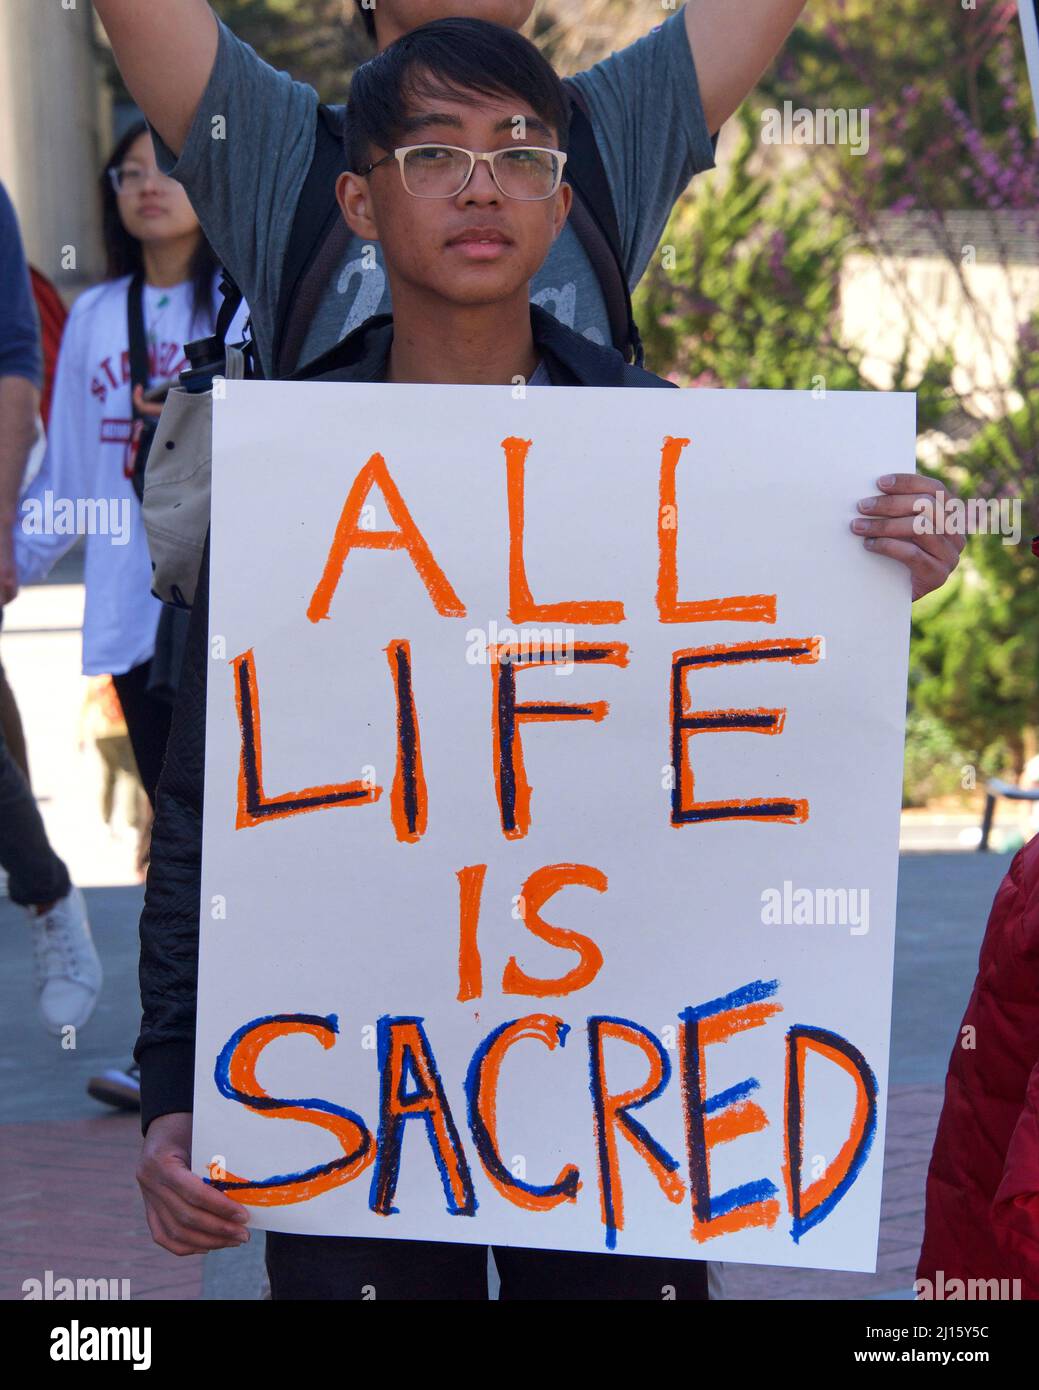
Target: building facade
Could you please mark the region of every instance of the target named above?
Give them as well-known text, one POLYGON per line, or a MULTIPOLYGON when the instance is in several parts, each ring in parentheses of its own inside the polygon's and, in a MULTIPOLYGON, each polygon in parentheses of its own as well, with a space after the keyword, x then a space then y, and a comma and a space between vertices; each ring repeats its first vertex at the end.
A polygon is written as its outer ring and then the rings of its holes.
POLYGON ((103 75, 103 52, 91 5, 85 0, 0 0, 0 176, 17 210, 28 259, 55 283, 68 300, 99 277, 103 269, 97 182, 98 168, 111 131, 110 99, 103 75))

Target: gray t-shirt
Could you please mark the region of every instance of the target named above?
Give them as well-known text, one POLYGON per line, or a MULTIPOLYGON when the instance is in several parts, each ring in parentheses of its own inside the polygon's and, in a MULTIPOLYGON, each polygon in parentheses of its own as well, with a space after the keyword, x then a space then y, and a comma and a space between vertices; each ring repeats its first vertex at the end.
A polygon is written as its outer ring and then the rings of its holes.
MULTIPOLYGON (((284 263, 298 199, 313 156, 317 97, 313 89, 266 64, 221 24, 216 64, 179 160, 155 137, 160 167, 183 183, 213 248, 247 298, 262 364, 268 373, 284 263)), ((629 284, 635 288, 658 244, 675 201, 695 174, 712 167, 715 160, 681 11, 641 39, 575 78, 586 100, 615 203, 629 284)), ((342 262, 332 276, 306 340, 301 360, 305 363, 325 351, 374 314, 391 312, 381 248, 352 237, 342 262)), ((565 227, 532 285, 532 300, 598 344, 611 342, 607 309, 595 272, 574 230, 565 227)))

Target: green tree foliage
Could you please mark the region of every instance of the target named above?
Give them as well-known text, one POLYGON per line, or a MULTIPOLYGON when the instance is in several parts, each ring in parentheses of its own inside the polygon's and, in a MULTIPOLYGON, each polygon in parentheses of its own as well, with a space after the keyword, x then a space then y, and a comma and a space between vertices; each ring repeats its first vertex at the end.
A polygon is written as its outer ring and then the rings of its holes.
POLYGON ((911 709, 907 720, 903 791, 903 806, 924 806, 934 798, 953 796, 965 790, 964 768, 977 765, 962 750, 946 725, 940 720, 918 709, 911 709))
POLYGON ((712 176, 678 206, 637 298, 650 364, 683 382, 729 387, 805 389, 821 384, 832 390, 864 389, 856 356, 840 342, 838 332, 840 268, 850 228, 824 208, 820 192, 755 168, 756 128, 752 115, 743 115, 741 141, 724 173, 712 176))
POLYGON ((1029 158, 1019 134, 1032 124, 1030 95, 1014 0, 981 0, 971 9, 958 0, 894 0, 882 6, 871 0, 814 0, 761 87, 769 105, 789 100, 796 106, 869 109, 871 120, 871 148, 867 158, 849 160, 833 149, 818 159, 820 176, 836 175, 834 186, 849 207, 860 198, 875 211, 897 205, 911 195, 916 206, 962 209, 991 206, 987 179, 978 179, 975 158, 981 152, 1008 168, 1019 160, 1017 179, 1035 180, 1035 158, 1029 158))
POLYGON ((1019 504, 1022 534, 1018 544, 1005 544, 1002 536, 987 534, 970 536, 961 568, 949 584, 914 607, 911 690, 914 707, 945 723, 973 761, 987 774, 1005 772, 1015 776, 1021 772, 1026 750, 1024 730, 1039 723, 1039 564, 1030 552, 1030 536, 1039 526, 1039 475, 1019 479, 1017 454, 1008 444, 1008 435, 1025 433, 1024 417, 1035 407, 1032 400, 1010 421, 997 421, 982 430, 967 451, 945 470, 949 494, 963 499, 1000 498, 1019 504))
POLYGON ((1032 557, 1023 546, 1004 546, 997 536, 972 537, 962 568, 946 587, 914 608, 911 692, 913 707, 941 721, 955 736, 967 757, 987 775, 1003 773, 1016 776, 1021 772, 1025 756, 1024 730, 1036 722, 1036 693, 1039 688, 1039 591, 1032 557))

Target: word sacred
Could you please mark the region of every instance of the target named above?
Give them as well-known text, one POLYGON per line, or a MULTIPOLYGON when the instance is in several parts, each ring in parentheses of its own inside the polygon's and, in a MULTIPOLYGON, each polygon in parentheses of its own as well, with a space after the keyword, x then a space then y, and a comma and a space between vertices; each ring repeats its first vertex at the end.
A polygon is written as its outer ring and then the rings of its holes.
MULTIPOLYGON (((728 819, 797 824, 809 819, 808 800, 789 795, 696 802, 687 746, 692 735, 737 730, 777 736, 783 731, 786 709, 692 709, 687 679, 696 671, 759 662, 817 663, 823 657, 824 639, 814 636, 711 645, 674 651, 670 671, 670 734, 672 754, 671 822, 674 827, 728 819)), ((609 714, 609 703, 520 702, 517 679, 523 671, 537 666, 628 665, 629 650, 625 642, 567 642, 531 648, 521 642, 490 644, 486 650, 492 683, 495 782, 502 835, 519 840, 529 832, 531 790, 524 768, 521 729, 539 721, 582 720, 601 722, 609 714)), ((381 454, 375 453, 359 473, 347 496, 322 574, 306 611, 312 623, 326 620, 349 553, 358 549, 406 550, 436 610, 444 618, 466 617, 466 610, 411 515, 381 454), (362 525, 368 498, 378 487, 396 529, 378 532, 362 525)), ((379 801, 384 789, 368 780, 351 780, 271 795, 263 785, 259 683, 254 650, 249 649, 232 660, 241 747, 237 792, 236 829, 248 829, 285 817, 335 807, 379 801)), ((678 518, 676 483, 678 462, 689 440, 667 437, 663 443, 659 493, 657 606, 660 623, 737 622, 776 623, 777 595, 762 594, 693 601, 678 599, 677 550, 678 518)), ((513 623, 618 624, 625 621, 624 604, 612 600, 535 603, 527 575, 524 552, 524 479, 530 440, 504 439, 509 521, 509 618, 513 623)), ((410 642, 396 637, 386 648, 396 698, 397 756, 389 810, 398 841, 420 841, 427 828, 427 800, 410 642)))
MULTIPOLYGON (((720 1193, 711 1193, 709 1156, 713 1147, 768 1128, 767 1114, 750 1098, 760 1085, 753 1076, 713 1097, 705 1093, 705 1049, 765 1023, 783 1008, 777 1001, 778 981, 756 980, 724 996, 679 1013, 680 1088, 687 1170, 633 1115, 668 1089, 673 1064, 661 1040, 639 1023, 610 1015, 587 1018, 588 1072, 601 1218, 607 1249, 615 1249, 625 1221, 618 1138, 623 1137, 648 1167, 666 1199, 676 1206, 691 1201, 691 1238, 699 1243, 740 1230, 775 1225, 780 1215, 779 1189, 767 1176, 720 1193), (645 1083, 618 1093, 611 1088, 604 1055, 607 1041, 636 1048, 648 1063, 645 1083)), ((257 1081, 256 1066, 265 1049, 282 1037, 305 1033, 331 1049, 339 1032, 337 1017, 288 1014, 252 1019, 233 1034, 218 1056, 214 1079, 222 1095, 265 1117, 313 1123, 332 1133, 344 1149, 341 1158, 300 1171, 257 1180, 234 1175, 212 1164, 208 1181, 237 1201, 254 1206, 281 1206, 304 1201, 355 1180, 370 1167, 369 1209, 385 1217, 394 1216, 405 1128, 413 1120, 427 1137, 449 1214, 473 1218, 479 1207, 470 1163, 422 1017, 383 1017, 378 1023, 378 1138, 357 1112, 323 1099, 289 1100, 270 1096, 257 1081)), ((851 1187, 870 1152, 877 1126, 877 1081, 865 1058, 850 1042, 828 1029, 796 1024, 787 1030, 783 1174, 794 1242, 829 1216, 851 1187), (855 1084, 856 1101, 848 1137, 822 1175, 804 1187, 805 1071, 809 1053, 841 1068, 855 1084)), ((566 1048, 570 1027, 554 1014, 529 1014, 496 1027, 475 1048, 463 1084, 470 1141, 488 1182, 501 1198, 530 1213, 544 1213, 577 1200, 584 1181, 578 1165, 568 1162, 553 1180, 538 1185, 514 1175, 499 1151, 496 1122, 499 1082, 509 1051, 521 1041, 534 1040, 551 1051, 566 1048)))

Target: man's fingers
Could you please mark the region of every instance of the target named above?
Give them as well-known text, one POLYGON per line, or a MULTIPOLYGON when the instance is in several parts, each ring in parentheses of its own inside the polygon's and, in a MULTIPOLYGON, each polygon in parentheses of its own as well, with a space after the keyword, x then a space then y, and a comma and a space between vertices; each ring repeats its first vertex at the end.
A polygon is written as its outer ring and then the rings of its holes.
POLYGON ((211 1236, 177 1226, 171 1217, 160 1224, 162 1235, 156 1237, 157 1243, 172 1253, 180 1257, 204 1254, 217 1250, 236 1246, 239 1243, 222 1236, 211 1236))
POLYGON ((902 492, 861 499, 858 504, 858 510, 865 516, 898 517, 924 517, 929 525, 934 526, 934 505, 929 494, 921 493, 918 488, 911 492, 902 492))
POLYGON ((175 1253, 182 1254, 239 1245, 249 1240, 246 1224, 249 1217, 241 1206, 205 1183, 189 1170, 186 1153, 168 1148, 144 1155, 138 1170, 138 1180, 143 1192, 153 1236, 161 1244, 175 1253))
POLYGON ((945 490, 944 484, 938 479, 922 474, 905 474, 887 475, 878 479, 877 486, 886 494, 891 495, 928 493, 932 495, 945 490))
POLYGON ((948 576, 950 566, 934 557, 916 544, 908 541, 883 537, 866 539, 865 545, 873 553, 883 555, 905 564, 912 574, 914 600, 940 586, 948 576))
POLYGON ((936 564, 933 558, 924 552, 913 542, 892 538, 878 537, 865 540, 866 548, 872 552, 893 558, 912 568, 917 568, 926 560, 936 564))
POLYGON ((885 537, 910 541, 940 560, 954 568, 966 538, 942 534, 938 535, 931 531, 916 531, 916 517, 896 517, 892 518, 858 518, 850 524, 854 534, 867 538, 885 537))
POLYGON ((174 1255, 185 1256, 202 1252, 174 1234, 162 1218, 159 1207, 145 1196, 145 1208, 149 1229, 154 1242, 174 1255))
POLYGON ((858 504, 859 511, 868 516, 894 517, 923 515, 929 516, 933 525, 936 495, 945 491, 945 485, 938 479, 919 474, 894 474, 879 478, 877 484, 882 494, 862 499, 858 504))
POLYGON ((207 1184, 190 1170, 190 1115, 161 1116, 149 1129, 137 1170, 137 1179, 143 1193, 150 1230, 157 1243, 176 1255, 189 1255, 243 1244, 248 1238, 246 1227, 248 1215, 241 1206, 207 1184))
MULTIPOLYGON (((181 1234, 187 1233, 216 1239, 222 1244, 244 1244, 249 1238, 248 1231, 240 1219, 229 1219, 225 1216, 216 1214, 191 1201, 186 1200, 171 1186, 166 1186, 160 1197, 164 1214, 172 1220, 181 1234)), ((237 1213, 242 1209, 231 1203, 237 1213)), ((230 1199, 222 1198, 229 1203, 230 1199)))
POLYGON ((149 1228, 155 1241, 178 1256, 237 1246, 245 1242, 249 1235, 241 1225, 222 1222, 199 1211, 171 1195, 168 1189, 153 1191, 144 1188, 144 1196, 149 1228))
POLYGON ((159 1215, 156 1207, 146 1199, 145 1208, 150 1232, 155 1243, 175 1255, 180 1256, 197 1253, 183 1241, 176 1238, 170 1231, 159 1215))
POLYGON ((166 1232, 158 1216, 157 1211, 149 1197, 146 1193, 142 1193, 144 1200, 144 1204, 147 1223, 153 1240, 160 1245, 166 1245, 166 1232))
POLYGON ((180 1158, 173 1160, 167 1159, 159 1165, 164 1191, 191 1207, 236 1225, 242 1224, 245 1214, 241 1206, 194 1174, 180 1158))

